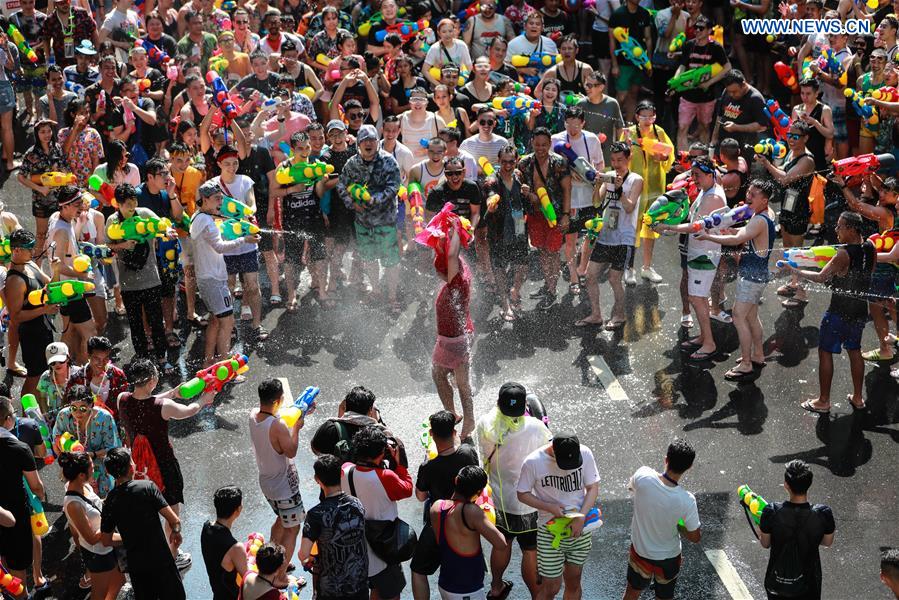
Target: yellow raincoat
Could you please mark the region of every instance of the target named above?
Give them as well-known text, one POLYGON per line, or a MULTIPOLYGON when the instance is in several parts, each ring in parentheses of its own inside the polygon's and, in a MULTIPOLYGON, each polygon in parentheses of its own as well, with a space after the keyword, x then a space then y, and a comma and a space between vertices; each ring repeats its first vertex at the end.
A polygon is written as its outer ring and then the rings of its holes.
MULTIPOLYGON (((655 199, 666 190, 666 177, 673 164, 675 157, 671 140, 663 128, 653 124, 645 137, 649 139, 655 139, 672 146, 672 150, 669 156, 665 161, 659 162, 643 151, 639 144, 641 138, 638 134, 638 125, 633 125, 625 129, 620 140, 633 142, 629 167, 631 171, 641 175, 644 181, 639 214, 643 215, 655 199)), ((642 225, 637 241, 638 247, 641 239, 657 239, 659 235, 646 226, 642 225)))

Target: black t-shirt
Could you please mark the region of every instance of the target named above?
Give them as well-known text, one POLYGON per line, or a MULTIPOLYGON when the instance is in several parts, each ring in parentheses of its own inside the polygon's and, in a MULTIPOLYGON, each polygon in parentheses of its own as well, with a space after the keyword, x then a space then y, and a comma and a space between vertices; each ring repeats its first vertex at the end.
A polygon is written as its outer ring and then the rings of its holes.
POLYGON ((557 15, 553 16, 548 15, 542 8, 540 11, 543 16, 543 35, 550 38, 554 34, 567 35, 573 32, 572 21, 568 14, 564 11, 560 10, 557 15))
POLYGON ((796 534, 800 536, 799 549, 805 560, 805 573, 814 588, 803 598, 820 598, 822 577, 820 559, 818 549, 823 536, 834 533, 835 523, 830 507, 819 504, 812 506, 808 503, 796 504, 787 502, 775 502, 765 507, 760 517, 760 530, 764 533, 772 535, 768 571, 772 569, 780 550, 787 540, 795 539, 796 534))
POLYGON ((33 449, 44 444, 38 423, 34 420, 30 418, 17 418, 14 431, 14 436, 33 450, 33 449))
POLYGON ((367 598, 368 580, 368 556, 365 538, 365 511, 361 501, 343 492, 334 496, 327 497, 308 511, 301 536, 317 543, 319 553, 316 561, 317 587, 319 595, 331 598, 352 598, 362 594, 367 598))
POLYGON ((255 181, 253 187, 257 210, 257 218, 261 224, 265 222, 269 204, 269 186, 268 173, 275 169, 276 165, 269 151, 261 148, 257 145, 253 144, 247 157, 240 161, 237 173, 248 176, 255 181))
MULTIPOLYGON (((348 145, 346 149, 339 151, 332 149, 322 152, 318 160, 330 164, 334 166, 333 176, 338 176, 349 159, 358 153, 357 147, 354 143, 353 145, 348 145)), ((347 208, 337 194, 337 187, 330 189, 331 198, 329 220, 333 223, 337 221, 344 222, 353 220, 354 216, 353 211, 347 208)))
MULTIPOLYGON (((703 46, 698 46, 693 39, 684 45, 680 63, 687 70, 713 64, 725 65, 728 61, 727 56, 723 48, 715 42, 709 42, 703 46)), ((682 98, 693 103, 706 103, 716 100, 714 86, 706 90, 697 87, 686 91, 681 94, 682 98)))
MULTIPOLYGON (((649 12, 640 5, 635 12, 631 13, 628 9, 628 5, 626 4, 615 9, 610 16, 609 25, 609 30, 619 27, 628 28, 630 36, 646 49, 648 41, 644 39, 645 28, 652 26, 652 18, 649 12)), ((619 61, 624 60, 623 56, 619 56, 619 61)))
POLYGON ((214 600, 236 600, 239 596, 239 589, 236 582, 236 573, 232 571, 226 571, 222 568, 221 563, 224 557, 237 541, 234 537, 229 528, 214 521, 207 521, 203 526, 200 539, 202 553, 214 600))
POLYGON ((257 90, 262 94, 268 97, 272 97, 275 83, 275 73, 269 72, 267 76, 264 80, 260 80, 255 73, 251 73, 242 79, 236 84, 235 89, 239 92, 245 89, 257 90))
POLYGON ((177 54, 177 42, 173 37, 167 34, 163 33, 159 40, 152 40, 147 36, 143 36, 142 39, 148 41, 168 54, 171 59, 174 59, 177 54))
POLYGON ((466 466, 477 466, 479 462, 477 451, 472 445, 463 443, 456 450, 453 454, 445 455, 439 455, 420 466, 416 482, 416 489, 429 494, 431 501, 451 498, 454 492, 454 479, 462 468, 466 466))
POLYGON ((161 524, 159 511, 168 505, 158 487, 149 480, 127 482, 114 487, 109 493, 104 503, 101 516, 101 533, 111 533, 117 529, 121 535, 128 557, 129 569, 155 570, 163 563, 174 562, 161 524))
POLYGON ((398 106, 404 106, 409 104, 409 95, 407 95, 407 91, 409 92, 416 87, 420 87, 424 89, 428 89, 428 83, 421 77, 416 77, 411 87, 406 87, 401 79, 399 79, 391 85, 390 92, 390 97, 394 99, 397 102, 398 106))
POLYGON ((371 105, 365 85, 357 81, 354 85, 349 85, 345 88, 341 104, 345 106, 348 101, 353 99, 358 100, 363 108, 368 109, 371 105))
POLYGON ((478 184, 470 179, 464 179, 459 189, 455 190, 450 189, 448 182, 444 180, 434 187, 428 193, 425 207, 427 211, 436 213, 440 211, 446 202, 452 202, 456 207, 455 214, 471 219, 471 205, 481 205, 483 201, 483 195, 478 184))
POLYGON ((0 427, 0 478, 4 483, 0 487, 0 506, 12 512, 16 517, 17 521, 22 518, 27 520, 27 516, 30 512, 28 499, 24 485, 23 473, 36 470, 36 464, 31 448, 4 428, 0 427))
POLYGON ((303 191, 286 195, 282 199, 282 224, 286 230, 299 230, 303 229, 320 230, 325 226, 318 198, 313 187, 308 187, 303 191))
MULTIPOLYGON (((725 91, 717 101, 715 113, 716 118, 723 122, 729 121, 739 125, 754 123, 769 126, 769 119, 764 115, 765 100, 762 94, 750 85, 748 91, 739 99, 735 100, 725 91)), ((728 137, 736 139, 741 145, 753 145, 759 140, 767 135, 767 131, 745 133, 739 132, 727 132, 720 128, 719 133, 719 140, 728 137)))

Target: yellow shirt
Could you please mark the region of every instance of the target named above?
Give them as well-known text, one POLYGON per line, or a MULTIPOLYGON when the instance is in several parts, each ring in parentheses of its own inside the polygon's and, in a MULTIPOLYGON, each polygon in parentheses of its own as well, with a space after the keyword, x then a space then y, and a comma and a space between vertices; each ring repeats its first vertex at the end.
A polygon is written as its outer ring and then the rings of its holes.
MULTIPOLYGON (((645 138, 659 141, 672 146, 672 150, 667 159, 660 162, 647 153, 638 145, 632 145, 629 169, 643 176, 644 184, 641 199, 640 214, 645 213, 652 201, 653 201, 666 190, 666 177, 674 161, 675 155, 672 142, 662 127, 654 124, 645 138)), ((638 125, 633 125, 623 130, 621 139, 637 144, 640 139, 637 131, 638 125)), ((640 238, 649 239, 659 238, 659 234, 654 232, 644 225, 640 233, 640 238)))

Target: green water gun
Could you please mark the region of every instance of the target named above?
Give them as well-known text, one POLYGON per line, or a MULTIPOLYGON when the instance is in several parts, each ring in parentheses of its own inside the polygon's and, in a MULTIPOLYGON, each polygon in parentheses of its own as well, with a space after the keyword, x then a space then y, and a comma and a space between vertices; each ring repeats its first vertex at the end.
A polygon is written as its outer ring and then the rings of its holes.
POLYGON ((766 500, 751 490, 750 486, 743 484, 737 490, 740 503, 745 506, 749 514, 756 525, 760 525, 761 515, 764 509, 768 504, 766 500))

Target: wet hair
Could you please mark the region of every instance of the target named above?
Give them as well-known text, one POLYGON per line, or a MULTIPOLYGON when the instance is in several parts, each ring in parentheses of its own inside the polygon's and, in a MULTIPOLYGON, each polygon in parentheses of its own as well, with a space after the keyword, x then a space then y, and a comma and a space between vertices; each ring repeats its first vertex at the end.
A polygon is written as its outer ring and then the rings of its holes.
MULTIPOLYGON (((719 144, 719 154, 728 156, 730 158, 737 158, 740 154, 740 145, 738 141, 733 138, 724 138, 719 144)), ((698 144, 702 144, 701 142, 697 142, 690 146, 690 150, 695 150, 694 146, 698 144)), ((707 153, 707 146, 706 151, 707 153)))
POLYGON ((880 564, 881 574, 894 581, 899 581, 899 549, 895 548, 890 548, 882 551, 880 564))
POLYGON ((883 182, 881 187, 881 191, 891 192, 895 193, 899 193, 899 180, 895 177, 887 177, 883 182))
POLYGON ((712 28, 712 21, 708 17, 704 15, 700 15, 696 20, 693 27, 699 27, 712 28))
POLYGON ((270 575, 276 572, 283 564, 285 560, 285 549, 280 544, 265 543, 258 550, 256 556, 256 563, 260 575, 270 575))
POLYGON ((815 89, 816 91, 820 89, 820 85, 817 79, 813 77, 809 77, 801 80, 799 84, 800 87, 809 87, 815 89))
POLYGON ((804 121, 796 120, 791 123, 791 128, 797 130, 797 132, 804 136, 809 135, 812 126, 804 121))
POLYGON ((789 487, 791 491, 798 495, 804 495, 813 483, 813 473, 806 462, 798 459, 794 459, 785 465, 784 481, 789 487))
MULTIPOLYGON (((697 141, 690 144, 688 151, 699 151, 703 153, 703 154, 707 154, 709 149, 708 145, 703 142, 697 141)), ((724 145, 726 143, 729 145, 734 144, 739 150, 739 144, 732 138, 727 138, 721 141, 721 145, 724 145)))
POLYGON ((499 150, 496 157, 500 160, 503 155, 511 155, 517 158, 518 156, 518 151, 516 147, 512 144, 508 144, 499 150))
POLYGON ((721 81, 725 87, 729 86, 733 84, 737 84, 741 85, 746 82, 743 72, 738 69, 733 69, 723 77, 721 81))
POLYGON ((365 415, 369 413, 376 399, 375 394, 364 386, 355 386, 345 396, 344 401, 346 410, 365 415))
POLYGON ((11 416, 15 416, 15 411, 11 399, 7 397, 3 396, 0 399, 0 423, 4 422, 11 416))
POLYGON ((776 189, 772 180, 755 178, 757 179, 750 180, 749 185, 756 188, 769 200, 775 195, 776 189))
POLYGON ((89 455, 85 452, 63 452, 58 456, 57 461, 62 471, 62 473, 66 481, 73 481, 80 475, 91 475, 91 461, 89 455))
POLYGON ((597 71, 593 71, 585 77, 585 80, 594 80, 599 83, 604 85, 607 83, 607 79, 605 75, 602 71, 597 71))
POLYGON ((657 115, 657 109, 653 102, 647 100, 643 100, 637 104, 634 113, 636 115, 642 111, 647 110, 651 111, 657 115))
POLYGON ((113 345, 107 337, 103 336, 91 336, 87 342, 87 350, 89 354, 97 350, 107 352, 112 352, 113 345))
POLYGON ((314 473, 323 486, 334 487, 340 486, 342 461, 332 454, 325 454, 318 457, 313 466, 314 473))
POLYGON ((458 144, 463 140, 462 132, 456 127, 442 129, 438 132, 438 136, 441 136, 445 135, 449 137, 450 141, 454 141, 458 144))
POLYGON ((131 464, 131 453, 126 447, 118 447, 109 450, 104 461, 108 473, 115 479, 123 477, 128 474, 131 464))
POLYGON ((551 139, 552 138, 552 134, 548 128, 544 127, 538 127, 533 130, 531 138, 533 139, 539 136, 547 137, 551 139))
POLYGON ((239 487, 232 485, 229 485, 218 488, 214 493, 213 500, 217 518, 224 519, 231 517, 242 505, 242 492, 239 487))
POLYGON ((25 247, 34 244, 36 240, 35 234, 26 229, 22 228, 14 231, 9 235, 10 244, 12 249, 25 247))
POLYGON ((137 191, 135 187, 130 184, 124 183, 115 187, 115 198, 118 204, 120 205, 129 200, 133 199, 137 199, 137 191))
MULTIPOLYGON (((120 140, 115 140, 108 145, 106 152, 106 157, 107 161, 106 172, 106 179, 113 182, 115 173, 123 159, 127 154, 127 146, 120 140)), ((127 174, 130 169, 126 161, 123 171, 127 174)))
POLYGON ((565 120, 572 119, 577 119, 585 122, 585 114, 583 109, 578 107, 569 107, 565 112, 565 120))
POLYGON ((452 165, 455 166, 460 167, 464 170, 465 166, 464 162, 461 156, 453 156, 446 159, 444 163, 444 167, 445 169, 452 165))
POLYGON ((430 430, 434 438, 444 440, 452 438, 456 422, 454 414, 446 410, 440 410, 429 417, 430 430))
POLYGON ((849 228, 861 234, 864 226, 862 217, 857 213, 850 211, 843 211, 840 216, 839 219, 843 220, 849 228))
POLYGON ((176 128, 175 140, 169 149, 171 155, 180 152, 190 153, 192 151, 183 143, 183 134, 192 129, 196 130, 197 128, 193 121, 188 119, 184 120, 181 120, 176 128))
POLYGON ((91 405, 93 404, 93 394, 87 386, 80 384, 73 384, 65 393, 65 402, 67 405, 75 402, 82 402, 91 405))
POLYGON ((129 381, 135 385, 142 385, 158 377, 158 371, 156 366, 150 359, 138 359, 131 363, 129 381))
POLYGON ((274 404, 277 400, 283 396, 284 392, 282 383, 278 378, 273 378, 262 381, 259 385, 258 390, 259 399, 261 405, 270 406, 274 404))
POLYGON ((627 157, 629 157, 631 153, 630 143, 622 141, 616 141, 611 144, 609 148, 609 154, 616 153, 623 153, 627 157))
POLYGON ((666 455, 668 462, 668 469, 673 472, 680 474, 685 472, 692 466, 695 459, 695 451, 691 445, 684 439, 676 439, 669 445, 666 455))
POLYGON ((361 429, 355 433, 352 439, 352 446, 357 460, 373 460, 379 457, 386 451, 388 438, 380 426, 370 425, 361 429))
POLYGON ((458 473, 455 479, 455 492, 460 496, 464 498, 470 498, 480 493, 488 483, 488 478, 484 469, 479 466, 470 465, 462 468, 458 473))
POLYGON ((579 42, 576 36, 572 34, 570 34, 561 38, 556 46, 560 49, 563 44, 568 43, 573 44, 577 49, 579 46, 579 42))
POLYGON ((397 33, 390 33, 384 37, 384 43, 388 43, 395 48, 400 46, 403 44, 401 36, 397 33))
POLYGON ((290 142, 291 148, 300 143, 308 142, 309 138, 305 131, 299 131, 292 134, 290 138, 290 142))

